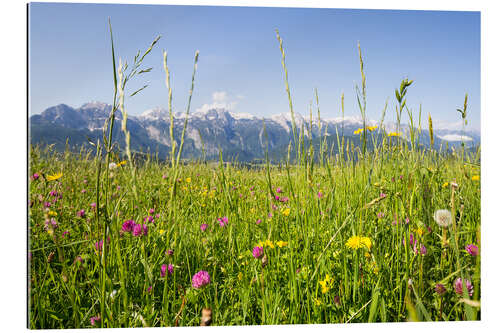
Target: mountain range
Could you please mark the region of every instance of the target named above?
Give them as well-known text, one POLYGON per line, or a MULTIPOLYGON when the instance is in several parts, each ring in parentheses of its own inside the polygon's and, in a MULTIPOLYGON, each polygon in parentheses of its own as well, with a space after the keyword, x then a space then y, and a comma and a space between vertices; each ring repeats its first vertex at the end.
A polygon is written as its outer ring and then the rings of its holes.
MULTIPOLYGON (((289 142, 293 139, 291 118, 290 113, 282 113, 263 118, 249 114, 237 113, 219 108, 197 111, 189 115, 183 153, 183 159, 200 158, 204 153, 206 159, 217 159, 221 149, 225 160, 236 159, 243 162, 249 162, 263 159, 268 144, 269 154, 273 160, 280 160, 286 157, 289 142), (264 131, 264 123, 267 134, 267 140, 264 131)), ((67 139, 70 147, 90 146, 88 140, 95 142, 102 137, 102 130, 112 108, 109 104, 98 102, 90 102, 76 108, 63 104, 51 107, 38 114, 32 115, 29 120, 30 144, 54 144, 56 149, 64 151, 67 139)), ((158 153, 159 158, 165 159, 169 154, 171 145, 169 132, 170 126, 170 118, 167 110, 160 108, 147 110, 138 116, 128 116, 127 127, 131 134, 131 149, 135 151, 158 153)), ((338 117, 327 119, 321 119, 322 134, 330 136, 328 142, 335 142, 337 132, 359 143, 359 135, 353 135, 354 131, 363 126, 362 117, 338 117)), ((434 130, 435 147, 448 143, 449 147, 460 145, 462 141, 462 131, 458 128, 440 128, 434 130)), ((309 120, 298 114, 294 114, 298 132, 304 125, 306 141, 319 142, 319 129, 317 119, 313 119, 312 138, 309 138, 309 120)), ((122 149, 124 146, 124 136, 121 130, 122 114, 118 109, 115 114, 115 122, 113 136, 122 149)), ((181 135, 185 117, 185 113, 175 113, 174 118, 174 137, 178 140, 181 135)), ((463 138, 468 146, 480 144, 480 132, 467 130, 463 138)), ((429 132, 423 129, 421 133, 420 143, 428 147, 430 143, 429 132)), ((385 132, 396 132, 396 123, 384 122, 385 132)), ((408 138, 408 125, 402 125, 403 138, 408 138)), ((367 120, 367 126, 377 125, 379 121, 367 120)), ((422 127, 428 127, 426 122, 422 127)))

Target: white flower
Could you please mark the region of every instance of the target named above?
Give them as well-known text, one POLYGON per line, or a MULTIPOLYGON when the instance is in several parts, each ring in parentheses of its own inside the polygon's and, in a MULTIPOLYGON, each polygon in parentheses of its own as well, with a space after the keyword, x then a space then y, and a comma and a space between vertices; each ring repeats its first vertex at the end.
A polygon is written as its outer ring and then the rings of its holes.
POLYGON ((434 219, 439 226, 445 228, 449 226, 452 222, 452 216, 450 211, 449 210, 441 209, 442 210, 437 210, 434 214, 434 219))
POLYGON ((109 170, 112 170, 117 168, 117 164, 113 162, 112 162, 110 163, 109 164, 109 170))

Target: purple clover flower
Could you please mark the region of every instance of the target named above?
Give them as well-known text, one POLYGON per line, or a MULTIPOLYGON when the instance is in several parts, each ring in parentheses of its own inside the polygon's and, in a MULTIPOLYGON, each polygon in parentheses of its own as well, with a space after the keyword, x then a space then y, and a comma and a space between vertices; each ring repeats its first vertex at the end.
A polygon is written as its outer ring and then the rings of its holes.
POLYGON ((210 276, 208 272, 206 271, 198 271, 192 278, 192 287, 196 289, 200 289, 200 288, 209 284, 210 282, 210 276))
POLYGON ((468 253, 472 256, 477 256, 479 254, 479 250, 477 246, 473 244, 467 244, 465 248, 468 253))
POLYGON ((254 258, 258 259, 262 257, 263 253, 263 248, 258 246, 257 246, 255 247, 254 247, 252 251, 252 256, 253 254, 254 258))
POLYGON ((122 231, 127 232, 131 232, 133 231, 136 224, 134 220, 126 220, 122 225, 122 231))
MULTIPOLYGON (((459 295, 462 295, 463 289, 463 282, 461 278, 460 277, 455 280, 454 285, 455 292, 459 295)), ((465 281, 466 287, 470 297, 472 297, 473 291, 473 286, 470 280, 465 279, 465 281)))
POLYGON ((446 289, 444 285, 439 283, 435 285, 435 292, 439 295, 443 295, 446 291, 446 289))
POLYGON ((208 227, 208 224, 204 224, 206 223, 200 225, 200 230, 204 232, 208 227))
POLYGON ((85 218, 85 211, 84 209, 80 209, 82 210, 78 211, 76 215, 81 218, 85 218))
POLYGON ((225 227, 228 223, 228 219, 225 215, 224 217, 218 218, 217 221, 218 221, 220 226, 223 227, 225 227))

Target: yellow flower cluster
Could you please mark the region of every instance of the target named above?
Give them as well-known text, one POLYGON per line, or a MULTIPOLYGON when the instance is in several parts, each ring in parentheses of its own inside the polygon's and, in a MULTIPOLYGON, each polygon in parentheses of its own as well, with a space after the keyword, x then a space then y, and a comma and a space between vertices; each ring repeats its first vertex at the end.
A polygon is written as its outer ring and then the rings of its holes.
MULTIPOLYGON (((366 129, 371 132, 378 128, 378 126, 376 125, 374 126, 367 126, 366 129)), ((355 131, 354 132, 355 135, 363 133, 364 129, 365 128, 360 128, 355 131)))
POLYGON ((290 214, 290 208, 287 208, 282 210, 282 214, 285 216, 289 216, 290 214))
POLYGON ((401 136, 401 133, 393 132, 391 132, 387 135, 390 137, 397 137, 401 136))
POLYGON ((476 175, 472 176, 471 180, 474 181, 479 181, 480 180, 480 176, 479 175, 476 175))
POLYGON ((327 274, 324 280, 320 280, 319 283, 321 286, 321 292, 324 294, 328 292, 331 288, 333 283, 333 278, 332 278, 327 274))
POLYGON ((372 246, 372 242, 370 238, 369 237, 359 236, 353 236, 348 239, 348 240, 345 245, 349 248, 353 250, 356 250, 364 247, 370 250, 372 246))
POLYGON ((275 241, 275 243, 268 239, 269 240, 261 241, 256 246, 263 247, 275 248, 275 245, 281 248, 288 245, 288 242, 282 241, 275 241))

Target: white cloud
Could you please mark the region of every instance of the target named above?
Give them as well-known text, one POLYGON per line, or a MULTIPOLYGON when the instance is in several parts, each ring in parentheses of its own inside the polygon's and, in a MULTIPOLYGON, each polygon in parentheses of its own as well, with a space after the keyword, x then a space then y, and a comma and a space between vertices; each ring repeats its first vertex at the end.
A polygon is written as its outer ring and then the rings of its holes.
POLYGON ((473 140, 471 137, 458 135, 459 134, 449 134, 442 136, 438 136, 440 139, 451 142, 462 141, 471 141, 473 140))
POLYGON ((239 102, 233 99, 235 98, 231 98, 226 91, 217 91, 212 94, 212 103, 208 104, 204 104, 199 108, 195 111, 200 112, 205 112, 211 109, 220 108, 226 109, 226 110, 230 111, 234 110, 234 109, 238 103, 239 102))

